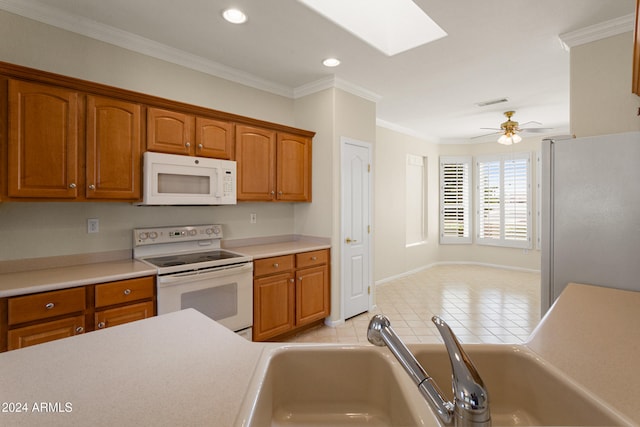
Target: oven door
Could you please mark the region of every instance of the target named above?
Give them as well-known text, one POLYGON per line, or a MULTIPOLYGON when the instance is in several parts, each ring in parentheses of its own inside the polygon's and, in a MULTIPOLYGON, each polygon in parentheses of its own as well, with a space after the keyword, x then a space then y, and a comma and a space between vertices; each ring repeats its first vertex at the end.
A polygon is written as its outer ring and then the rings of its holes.
POLYGON ((238 331, 251 327, 253 318, 253 288, 252 279, 253 263, 249 262, 230 266, 226 266, 203 270, 171 274, 158 277, 157 286, 157 298, 158 314, 164 314, 182 309, 193 308, 199 311, 233 331, 238 331))

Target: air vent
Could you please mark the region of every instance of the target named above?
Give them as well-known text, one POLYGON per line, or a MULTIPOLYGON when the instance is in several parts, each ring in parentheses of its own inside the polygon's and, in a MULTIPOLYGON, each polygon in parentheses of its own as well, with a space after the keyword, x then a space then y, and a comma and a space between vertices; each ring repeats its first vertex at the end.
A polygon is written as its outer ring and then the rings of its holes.
POLYGON ((476 105, 480 107, 484 107, 501 103, 508 102, 508 99, 506 98, 500 98, 502 99, 498 99, 481 102, 477 103, 476 105))

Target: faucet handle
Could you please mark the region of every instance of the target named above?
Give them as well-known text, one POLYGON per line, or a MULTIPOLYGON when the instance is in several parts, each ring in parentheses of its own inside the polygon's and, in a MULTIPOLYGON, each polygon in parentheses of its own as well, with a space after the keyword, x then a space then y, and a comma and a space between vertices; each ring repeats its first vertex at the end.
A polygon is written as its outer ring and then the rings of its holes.
POLYGON ((432 321, 436 326, 442 337, 448 353, 452 369, 452 383, 454 396, 455 416, 464 418, 474 423, 473 425, 490 425, 489 396, 482 380, 470 358, 463 349, 455 335, 446 322, 438 316, 433 316, 432 321))

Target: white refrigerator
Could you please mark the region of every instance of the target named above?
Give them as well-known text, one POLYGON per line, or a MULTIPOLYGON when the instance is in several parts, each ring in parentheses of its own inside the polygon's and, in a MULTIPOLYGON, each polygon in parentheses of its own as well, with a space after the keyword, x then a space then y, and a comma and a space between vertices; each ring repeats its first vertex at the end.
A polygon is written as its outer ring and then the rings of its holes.
POLYGON ((558 139, 544 140, 542 146, 542 278, 542 313, 546 311, 568 283, 573 282, 640 291, 640 132, 632 132, 574 139, 558 139))

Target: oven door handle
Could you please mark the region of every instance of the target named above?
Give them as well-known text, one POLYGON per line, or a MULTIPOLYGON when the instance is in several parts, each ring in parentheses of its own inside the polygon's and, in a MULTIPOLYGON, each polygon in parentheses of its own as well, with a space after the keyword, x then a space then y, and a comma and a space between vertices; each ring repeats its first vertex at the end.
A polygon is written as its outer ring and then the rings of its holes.
POLYGON ((158 276, 158 286, 162 287, 167 286, 179 285, 188 282, 196 280, 205 280, 223 277, 236 274, 253 271, 253 263, 251 262, 229 266, 215 267, 213 270, 209 269, 192 271, 158 276))

